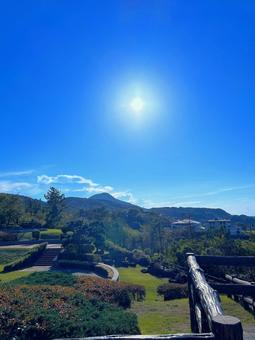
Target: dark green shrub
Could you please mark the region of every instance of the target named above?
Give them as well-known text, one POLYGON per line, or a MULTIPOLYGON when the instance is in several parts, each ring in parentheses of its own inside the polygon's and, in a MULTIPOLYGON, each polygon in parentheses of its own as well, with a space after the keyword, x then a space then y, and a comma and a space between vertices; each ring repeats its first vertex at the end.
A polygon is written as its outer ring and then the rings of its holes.
POLYGON ((186 284, 167 283, 167 284, 160 285, 157 289, 158 294, 164 296, 164 300, 169 300, 188 297, 188 288, 186 284))
POLYGON ((146 267, 150 265, 151 261, 150 256, 145 254, 142 250, 136 249, 132 252, 133 254, 133 259, 134 263, 136 263, 142 266, 146 267))
POLYGON ((58 262, 57 262, 60 267, 65 268, 76 269, 93 270, 96 264, 97 263, 92 263, 87 261, 69 260, 58 260, 58 262))
POLYGON ((16 284, 22 285, 20 284, 31 285, 50 285, 71 286, 71 287, 77 282, 77 278, 71 274, 60 272, 54 271, 50 271, 48 272, 35 272, 28 276, 19 278, 13 281, 12 280, 12 284, 16 284))
POLYGON ((40 236, 40 231, 36 230, 32 232, 32 238, 36 240, 39 240, 40 236))

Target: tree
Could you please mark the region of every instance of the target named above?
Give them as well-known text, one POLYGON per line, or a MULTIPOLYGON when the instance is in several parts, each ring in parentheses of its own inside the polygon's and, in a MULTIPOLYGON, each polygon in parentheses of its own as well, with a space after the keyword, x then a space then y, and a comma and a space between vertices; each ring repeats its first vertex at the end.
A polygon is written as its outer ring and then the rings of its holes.
POLYGON ((61 191, 53 187, 52 186, 44 196, 47 201, 47 210, 48 210, 46 218, 46 223, 48 227, 54 228, 58 227, 62 218, 64 203, 65 196, 61 192, 61 191))
POLYGON ((20 219, 22 215, 22 208, 19 200, 17 196, 11 195, 6 194, 6 195, 0 197, 0 225, 4 226, 15 225, 19 225, 20 219))

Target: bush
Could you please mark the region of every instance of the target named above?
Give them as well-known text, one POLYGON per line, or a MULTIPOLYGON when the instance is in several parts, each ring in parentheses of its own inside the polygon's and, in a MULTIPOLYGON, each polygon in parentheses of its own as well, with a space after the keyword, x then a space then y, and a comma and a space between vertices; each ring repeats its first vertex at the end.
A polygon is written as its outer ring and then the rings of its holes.
POLYGON ((149 266, 151 262, 150 256, 146 255, 142 250, 140 250, 137 249, 132 252, 133 254, 133 261, 138 264, 145 267, 149 266))
POLYGON ((95 263, 92 263, 87 261, 69 260, 62 260, 62 259, 57 261, 58 265, 63 268, 76 269, 93 270, 95 266, 95 263))
POLYGON ((53 285, 68 286, 72 287, 76 282, 77 281, 76 277, 71 274, 60 272, 55 271, 51 271, 49 272, 35 272, 28 276, 19 278, 13 281, 12 280, 12 284, 19 285, 23 284, 28 285, 53 285))
POLYGON ((25 277, 12 281, 12 285, 24 284, 29 285, 57 285, 73 287, 77 291, 83 294, 87 298, 91 300, 95 299, 98 300, 111 303, 126 308, 130 307, 131 301, 132 299, 137 300, 142 300, 145 295, 145 290, 143 286, 111 281, 95 277, 83 276, 77 277, 67 273, 56 272, 37 272, 25 277))
POLYGON ((94 250, 94 246, 92 245, 86 245, 82 248, 84 248, 84 252, 80 253, 79 254, 76 245, 72 244, 68 244, 64 250, 64 251, 59 254, 59 259, 62 260, 67 260, 82 261, 94 263, 98 263, 100 261, 100 257, 99 255, 89 251, 94 250))
POLYGON ((118 307, 112 306, 104 302, 93 300, 87 300, 83 294, 76 292, 74 288, 57 286, 54 287, 50 286, 2 286, 0 290, 0 298, 1 302, 0 311, 0 336, 1 340, 17 339, 22 340, 46 340, 54 338, 80 337, 84 337, 114 334, 139 334, 136 314, 124 311, 118 307))
POLYGON ((47 245, 47 243, 43 243, 39 245, 35 247, 34 247, 30 250, 24 255, 17 260, 11 263, 4 266, 3 271, 6 272, 14 271, 15 270, 24 268, 24 267, 32 265, 35 261, 41 254, 45 249, 47 245))
POLYGON ((171 283, 167 283, 169 284, 164 284, 159 286, 157 289, 158 294, 164 296, 164 301, 169 300, 188 297, 188 288, 186 284, 181 284, 171 283))
POLYGON ((17 234, 11 233, 0 231, 0 241, 16 241, 17 239, 17 234))
POLYGON ((145 295, 145 290, 143 286, 111 281, 95 277, 86 277, 82 276, 77 278, 77 282, 73 285, 78 291, 84 293, 87 298, 92 299, 99 299, 97 300, 113 303, 124 308, 129 308, 131 304, 131 299, 142 300, 145 295))

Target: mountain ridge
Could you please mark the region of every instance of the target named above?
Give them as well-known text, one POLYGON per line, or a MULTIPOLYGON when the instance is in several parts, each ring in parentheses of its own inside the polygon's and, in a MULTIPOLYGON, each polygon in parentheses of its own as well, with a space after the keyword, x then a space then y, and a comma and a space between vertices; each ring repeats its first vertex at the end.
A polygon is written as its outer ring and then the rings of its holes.
MULTIPOLYGON (((204 222, 209 219, 229 219, 236 223, 241 223, 250 224, 255 223, 255 217, 242 214, 243 215, 233 215, 220 208, 192 207, 160 207, 147 209, 131 203, 117 199, 108 193, 101 193, 90 196, 89 198, 73 197, 65 197, 65 209, 69 212, 76 212, 80 210, 88 210, 100 208, 104 208, 113 211, 134 209, 144 213, 148 212, 163 216, 172 219, 178 219, 189 218, 195 219, 201 222, 204 222)), ((13 197, 18 198, 21 203, 27 206, 32 202, 34 202, 45 207, 46 202, 23 195, 0 193, 0 198, 9 197, 13 197)))

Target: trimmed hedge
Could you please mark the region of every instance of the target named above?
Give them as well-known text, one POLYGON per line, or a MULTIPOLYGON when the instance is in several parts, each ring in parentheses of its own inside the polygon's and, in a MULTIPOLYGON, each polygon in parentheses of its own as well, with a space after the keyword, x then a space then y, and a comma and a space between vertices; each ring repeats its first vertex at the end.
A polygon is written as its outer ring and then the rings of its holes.
POLYGON ((185 298, 188 297, 188 288, 186 284, 168 283, 166 284, 165 284, 158 286, 157 291, 159 295, 163 295, 165 301, 170 300, 181 298, 185 298))
POLYGON ((58 260, 57 262, 59 266, 63 268, 67 268, 72 269, 72 268, 77 269, 93 270, 96 264, 97 263, 92 263, 87 261, 69 260, 58 260))
POLYGON ((131 300, 143 300, 145 294, 145 290, 143 286, 119 282, 115 282, 96 277, 88 276, 74 276, 69 273, 65 273, 54 271, 50 272, 35 272, 28 276, 17 279, 11 282, 11 285, 28 285, 32 286, 39 285, 41 286, 46 285, 56 286, 54 285, 73 287, 76 291, 85 295, 85 297, 91 300, 98 300, 114 304, 126 308, 130 307, 131 303, 131 300))
POLYGON ((11 263, 4 266, 3 271, 4 272, 8 272, 24 268, 24 267, 32 265, 42 253, 45 249, 47 245, 47 243, 41 243, 41 244, 35 247, 34 247, 21 257, 17 260, 11 263))
POLYGON ((56 271, 46 271, 44 272, 34 272, 29 275, 30 276, 21 277, 17 279, 10 282, 9 284, 20 285, 50 285, 54 286, 56 285, 73 287, 74 285, 77 281, 77 277, 69 273, 60 272, 56 271))

